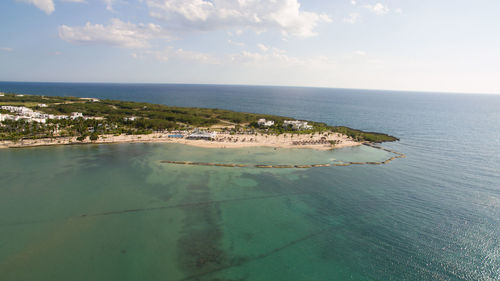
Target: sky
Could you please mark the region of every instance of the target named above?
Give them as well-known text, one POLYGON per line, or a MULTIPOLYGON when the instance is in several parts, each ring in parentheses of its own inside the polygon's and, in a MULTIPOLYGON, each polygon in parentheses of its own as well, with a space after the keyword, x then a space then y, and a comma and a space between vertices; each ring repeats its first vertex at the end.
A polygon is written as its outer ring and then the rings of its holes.
POLYGON ((447 92, 470 93, 500 93, 500 1, 495 0, 227 0, 0 0, 0 81, 83 82, 176 83, 274 85, 447 92))

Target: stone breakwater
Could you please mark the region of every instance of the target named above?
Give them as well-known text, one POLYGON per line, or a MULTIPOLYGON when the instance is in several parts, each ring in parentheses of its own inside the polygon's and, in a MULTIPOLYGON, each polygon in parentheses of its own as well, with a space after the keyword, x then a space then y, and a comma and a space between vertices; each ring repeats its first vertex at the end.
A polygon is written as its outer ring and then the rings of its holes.
POLYGON ((234 168, 276 168, 280 169, 286 168, 290 169, 291 168, 300 169, 322 167, 348 166, 355 165, 378 165, 387 164, 396 159, 406 157, 405 154, 375 145, 367 143, 363 144, 378 149, 379 149, 395 154, 395 156, 389 158, 384 161, 375 162, 371 161, 365 162, 352 162, 332 163, 318 164, 296 165, 292 165, 282 164, 278 165, 264 164, 249 165, 245 164, 225 163, 198 162, 186 161, 175 161, 163 160, 159 163, 170 164, 184 165, 203 166, 231 167, 234 168))
POLYGON ((202 162, 180 161, 173 161, 163 160, 159 163, 173 164, 182 165, 205 166, 229 167, 243 167, 266 168, 309 168, 318 167, 341 166, 347 166, 344 163, 340 164, 323 164, 301 165, 267 165, 263 164, 257 165, 235 164, 231 163, 218 163, 202 162))
POLYGON ((230 164, 218 163, 207 163, 201 162, 181 161, 173 161, 163 160, 159 162, 162 163, 174 164, 183 165, 191 165, 206 166, 210 166, 229 167, 249 167, 248 165, 242 164, 236 164, 228 163, 230 164))

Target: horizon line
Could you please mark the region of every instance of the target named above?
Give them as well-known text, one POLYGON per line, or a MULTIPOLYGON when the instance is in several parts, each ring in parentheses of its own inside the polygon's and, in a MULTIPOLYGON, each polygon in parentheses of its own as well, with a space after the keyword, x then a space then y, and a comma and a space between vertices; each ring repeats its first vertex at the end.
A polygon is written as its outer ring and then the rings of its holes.
POLYGON ((352 90, 372 91, 381 92, 403 92, 414 93, 437 94, 448 94, 471 95, 500 95, 500 92, 496 93, 490 92, 492 93, 478 92, 477 93, 471 92, 445 91, 419 90, 386 89, 354 88, 337 87, 317 86, 291 85, 271 85, 249 84, 225 83, 227 84, 211 83, 197 83, 175 82, 88 82, 90 81, 82 82, 46 81, 6 81, 0 80, 0 83, 36 83, 59 84, 111 84, 150 85, 189 85, 212 86, 239 86, 262 87, 302 88, 325 89, 352 90))

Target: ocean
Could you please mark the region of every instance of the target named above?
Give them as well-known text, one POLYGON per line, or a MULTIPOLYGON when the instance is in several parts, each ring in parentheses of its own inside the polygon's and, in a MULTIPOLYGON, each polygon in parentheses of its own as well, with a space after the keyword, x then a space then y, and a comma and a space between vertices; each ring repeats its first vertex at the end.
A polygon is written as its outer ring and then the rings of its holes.
POLYGON ((172 144, 130 144, 66 146, 0 150, 0 280, 174 280, 431 280, 500 280, 500 95, 453 94, 290 87, 152 84, 105 84, 0 82, 0 91, 28 94, 90 97, 148 102, 179 106, 223 108, 231 110, 280 115, 390 134, 400 138, 398 142, 382 144, 387 148, 404 153, 408 157, 383 165, 365 165, 303 169, 272 169, 184 166, 161 163, 162 160, 246 163, 311 163, 319 161, 378 161, 387 157, 385 152, 362 146, 326 152, 292 149, 251 148, 239 149, 208 149, 172 144))

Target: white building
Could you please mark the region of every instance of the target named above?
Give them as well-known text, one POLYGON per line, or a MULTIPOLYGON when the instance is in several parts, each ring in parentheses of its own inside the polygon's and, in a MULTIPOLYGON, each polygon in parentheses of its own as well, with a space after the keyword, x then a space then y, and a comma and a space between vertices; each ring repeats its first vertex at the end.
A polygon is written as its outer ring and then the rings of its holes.
POLYGON ((137 118, 133 116, 131 117, 124 117, 124 121, 135 121, 136 119, 137 118))
POLYGON ((2 92, 0 92, 0 97, 4 97, 6 95, 2 92))
POLYGON ((83 113, 77 112, 73 112, 72 111, 71 116, 70 118, 72 119, 83 118, 83 113))
POLYGON ((207 132, 196 130, 187 137, 189 139, 200 139, 211 140, 216 138, 217 134, 216 132, 207 132))
POLYGON ((23 94, 20 94, 16 95, 16 97, 24 97, 24 95, 23 94))
POLYGON ((14 116, 7 114, 1 114, 0 112, 0 122, 8 120, 12 120, 14 116))
POLYGON ((44 124, 46 123, 46 119, 44 118, 34 118, 30 119, 34 122, 35 122, 39 123, 44 124))
POLYGON ((27 120, 30 118, 23 116, 13 116, 12 120, 17 121, 23 120, 27 120))
POLYGON ((7 110, 11 112, 20 114, 25 115, 32 115, 36 113, 31 109, 26 107, 10 106, 1 106, 0 109, 7 110))
POLYGON ((261 118, 263 119, 259 119, 258 122, 257 122, 259 126, 264 127, 269 127, 274 125, 274 121, 270 120, 268 120, 261 118))
POLYGON ((50 114, 49 116, 48 114, 48 119, 58 119, 56 120, 68 119, 68 116, 64 115, 54 115, 50 114))
POLYGON ((45 104, 39 104, 36 106, 43 108, 49 107, 45 104))
POLYGON ((285 120, 283 126, 284 128, 290 127, 294 130, 303 130, 312 129, 313 127, 312 125, 308 125, 308 122, 306 121, 292 120, 285 120))
MULTIPOLYGON (((69 116, 61 115, 55 115, 38 112, 26 107, 10 106, 0 106, 0 109, 9 111, 17 115, 3 115, 6 116, 11 116, 9 117, 2 117, 6 120, 15 120, 13 121, 25 120, 29 122, 36 122, 45 124, 47 119, 67 119, 69 116)), ((78 112, 75 116, 83 117, 83 115, 78 115, 78 112)), ((79 117, 71 117, 74 119, 79 117)))
POLYGON ((93 102, 100 102, 100 100, 96 98, 80 98, 81 100, 85 100, 93 102))

